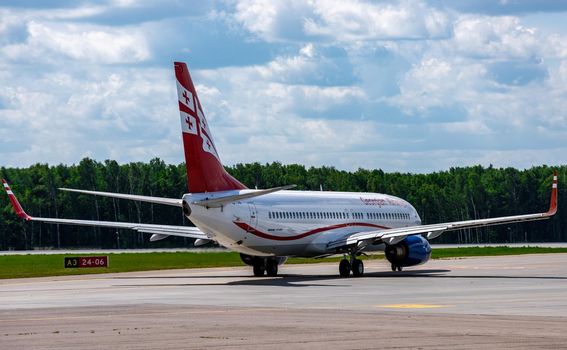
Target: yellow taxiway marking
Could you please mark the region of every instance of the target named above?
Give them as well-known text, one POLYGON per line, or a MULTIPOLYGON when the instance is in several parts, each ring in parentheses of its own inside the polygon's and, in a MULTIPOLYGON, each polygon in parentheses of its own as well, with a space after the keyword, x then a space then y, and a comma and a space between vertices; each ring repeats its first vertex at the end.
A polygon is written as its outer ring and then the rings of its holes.
POLYGON ((377 305, 377 307, 385 308, 406 309, 421 309, 438 308, 443 308, 452 306, 450 305, 428 304, 389 304, 387 305, 377 305))

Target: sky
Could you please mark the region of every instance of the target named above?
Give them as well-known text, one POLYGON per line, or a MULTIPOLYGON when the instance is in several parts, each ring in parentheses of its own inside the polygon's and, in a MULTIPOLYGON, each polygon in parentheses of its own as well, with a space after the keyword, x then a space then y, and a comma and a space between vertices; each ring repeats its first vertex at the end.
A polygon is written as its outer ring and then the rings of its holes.
POLYGON ((188 64, 223 163, 280 162, 354 170, 360 168, 423 173, 470 165, 525 168, 533 166, 567 164, 567 0, 477 0, 371 1, 310 0, 142 1, 130 0, 88 1, 3 0, 0 6, 0 166, 25 167, 35 163, 72 164, 87 156, 99 161, 113 159, 121 162, 148 161, 156 156, 174 165, 183 161, 173 62, 182 60, 188 64))

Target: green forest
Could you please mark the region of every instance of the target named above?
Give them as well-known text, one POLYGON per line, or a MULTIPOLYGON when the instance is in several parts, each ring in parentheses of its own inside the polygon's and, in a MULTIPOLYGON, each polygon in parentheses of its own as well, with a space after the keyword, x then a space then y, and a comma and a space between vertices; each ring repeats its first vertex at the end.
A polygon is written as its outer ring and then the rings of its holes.
MULTIPOLYGON (((457 168, 428 174, 386 173, 381 170, 360 169, 354 172, 339 170, 332 167, 311 167, 295 164, 286 165, 275 162, 270 164, 250 163, 227 167, 227 171, 250 188, 266 188, 294 184, 297 190, 353 191, 386 193, 406 199, 418 210, 424 224, 540 212, 547 210, 553 169, 547 166, 539 166, 524 170, 476 166, 457 168)), ((58 187, 180 198, 187 190, 185 164, 170 165, 157 158, 145 163, 120 164, 112 160, 100 162, 85 158, 79 164, 50 166, 46 164, 36 164, 27 168, 0 168, 0 177, 7 179, 28 214, 35 216, 182 225, 193 225, 183 216, 180 208, 58 191, 58 187)), ((22 222, 13 212, 6 193, 0 195, 0 250, 47 248, 122 248, 192 247, 192 240, 174 237, 156 242, 149 242, 149 235, 126 230, 43 224, 35 222, 22 222)), ((555 217, 546 221, 498 226, 444 233, 432 243, 486 243, 561 242, 567 241, 567 208, 562 204, 567 203, 567 193, 561 189, 567 178, 567 165, 556 168, 559 173, 559 211, 555 217)))

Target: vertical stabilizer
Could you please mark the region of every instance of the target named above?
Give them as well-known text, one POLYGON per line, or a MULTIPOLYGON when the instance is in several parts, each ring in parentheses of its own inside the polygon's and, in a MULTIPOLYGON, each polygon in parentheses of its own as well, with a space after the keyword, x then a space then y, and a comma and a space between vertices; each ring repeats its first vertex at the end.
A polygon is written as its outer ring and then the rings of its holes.
POLYGON ((207 122, 186 64, 181 62, 174 62, 177 85, 178 103, 180 112, 183 141, 188 180, 188 188, 191 193, 211 192, 240 189, 246 189, 244 185, 227 173, 222 165, 207 122))

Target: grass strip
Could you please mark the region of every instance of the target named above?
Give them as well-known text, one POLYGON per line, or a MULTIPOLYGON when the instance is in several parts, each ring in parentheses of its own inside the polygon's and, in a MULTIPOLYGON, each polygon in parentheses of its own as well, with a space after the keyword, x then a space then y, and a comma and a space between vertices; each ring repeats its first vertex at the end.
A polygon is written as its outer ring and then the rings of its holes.
MULTIPOLYGON (((232 252, 205 252, 201 253, 187 252, 131 253, 109 254, 109 268, 64 269, 64 257, 76 256, 76 254, 30 255, 10 255, 0 256, 0 279, 91 274, 173 269, 220 267, 243 266, 238 253, 232 252)), ((559 253, 567 253, 567 248, 512 247, 468 247, 464 248, 449 248, 433 250, 432 259, 483 256, 517 255, 526 254, 559 253)), ((290 258, 287 263, 294 264, 301 264, 331 262, 338 262, 342 257, 336 256, 322 259, 304 258, 290 258)), ((373 254, 368 256, 363 256, 362 259, 384 259, 384 254, 373 254)), ((79 254, 83 256, 96 256, 102 254, 79 254)))

